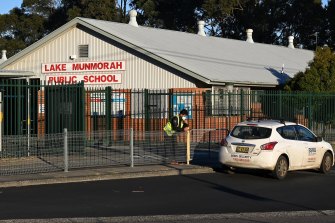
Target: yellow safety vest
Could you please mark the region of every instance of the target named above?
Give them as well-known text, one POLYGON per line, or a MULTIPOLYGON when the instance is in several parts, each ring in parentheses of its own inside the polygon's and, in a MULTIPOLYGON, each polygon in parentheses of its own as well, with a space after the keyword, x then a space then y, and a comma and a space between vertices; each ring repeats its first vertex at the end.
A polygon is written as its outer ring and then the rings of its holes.
MULTIPOLYGON (((175 132, 176 131, 172 129, 172 125, 170 121, 165 125, 164 129, 163 127, 164 130, 168 136, 172 136, 175 132)), ((180 123, 179 122, 180 121, 179 116, 175 116, 173 117, 177 117, 178 123, 177 127, 178 126, 179 126, 180 123)), ((181 128, 183 127, 183 123, 182 121, 180 128, 181 128)))

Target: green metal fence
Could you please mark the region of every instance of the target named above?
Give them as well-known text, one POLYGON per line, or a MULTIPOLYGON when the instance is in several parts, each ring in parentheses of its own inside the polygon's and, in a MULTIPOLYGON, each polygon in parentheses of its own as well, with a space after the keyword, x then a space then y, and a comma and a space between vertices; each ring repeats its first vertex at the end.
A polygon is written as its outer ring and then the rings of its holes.
MULTIPOLYGON (((191 128, 190 141, 192 161, 197 164, 210 160, 217 162, 219 143, 222 139, 234 125, 251 117, 258 119, 264 118, 283 119, 300 123, 312 129, 317 135, 322 136, 328 141, 335 141, 335 93, 316 93, 296 92, 235 90, 231 91, 224 90, 194 89, 153 90, 115 89, 109 87, 102 87, 86 86, 82 84, 70 85, 45 85, 36 80, 1 80, 0 85, 0 175, 18 173, 30 173, 61 170, 65 167, 64 154, 64 136, 63 132, 65 128, 69 131, 68 145, 69 157, 69 168, 74 168, 119 165, 129 165, 130 144, 134 145, 133 150, 134 154, 133 161, 136 165, 167 163, 171 160, 170 153, 176 151, 183 152, 185 148, 185 134, 180 134, 177 139, 178 146, 173 149, 164 136, 163 128, 170 117, 178 114, 181 109, 185 108, 189 110, 188 122, 191 128)), ((184 154, 179 154, 177 159, 184 160, 184 154)))
POLYGON ((76 131, 92 132, 97 131, 121 130, 128 131, 131 127, 136 131, 161 131, 170 117, 177 114, 183 107, 189 110, 189 123, 192 129, 230 129, 237 123, 244 120, 248 117, 283 119, 300 123, 310 128, 315 132, 329 140, 334 140, 335 110, 335 93, 317 93, 272 91, 226 90, 194 89, 155 90, 143 89, 139 90, 129 89, 114 89, 110 87, 102 87, 86 86, 82 84, 70 85, 48 85, 40 83, 39 80, 1 80, 0 85, 0 107, 1 135, 25 135, 34 134, 39 135, 61 133, 65 127, 71 132, 76 131))

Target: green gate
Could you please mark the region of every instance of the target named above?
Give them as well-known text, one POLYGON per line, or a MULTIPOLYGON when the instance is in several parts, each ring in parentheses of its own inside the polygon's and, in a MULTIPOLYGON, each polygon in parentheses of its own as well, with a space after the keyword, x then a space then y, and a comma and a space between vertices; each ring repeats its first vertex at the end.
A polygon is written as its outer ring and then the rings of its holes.
POLYGON ((47 134, 52 133, 62 133, 65 127, 70 131, 84 131, 84 121, 85 123, 84 114, 85 114, 84 105, 85 92, 84 87, 81 83, 77 85, 63 85, 45 86, 45 115, 46 123, 45 121, 46 131, 47 134))
POLYGON ((38 92, 40 88, 39 81, 38 79, 30 79, 29 83, 24 79, 4 79, 0 81, 0 89, 2 97, 3 111, 3 117, 0 119, 3 120, 3 135, 24 135, 28 133, 28 128, 30 134, 36 134, 38 130, 37 128, 38 106, 38 92))

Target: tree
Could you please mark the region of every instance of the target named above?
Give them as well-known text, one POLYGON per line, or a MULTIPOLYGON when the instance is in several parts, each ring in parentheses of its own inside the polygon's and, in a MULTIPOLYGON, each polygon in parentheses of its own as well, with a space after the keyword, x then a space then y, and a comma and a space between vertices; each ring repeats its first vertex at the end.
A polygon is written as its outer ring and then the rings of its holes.
POLYGON ((117 13, 118 13, 117 17, 119 22, 123 22, 124 23, 128 20, 127 15, 127 6, 129 5, 130 1, 131 0, 118 0, 117 3, 117 13))
POLYGON ((254 29, 253 38, 255 42, 271 44, 288 45, 288 35, 293 35, 295 39, 295 45, 299 44, 304 48, 315 50, 316 46, 327 44, 331 47, 335 47, 335 1, 329 1, 327 8, 322 8, 320 0, 266 0, 168 0, 77 0, 23 0, 21 8, 15 8, 8 14, 0 16, 0 46, 8 49, 8 54, 11 55, 41 38, 77 16, 111 21, 128 22, 127 10, 131 7, 138 11, 138 24, 154 27, 196 33, 198 20, 206 20, 207 34, 217 36, 245 40, 245 31, 249 28, 254 29))
POLYGON ((316 45, 321 46, 325 43, 325 27, 326 23, 323 21, 325 17, 325 10, 322 6, 320 0, 307 0, 303 2, 300 0, 267 0, 261 1, 250 0, 245 3, 243 10, 236 10, 234 14, 226 20, 224 34, 227 38, 241 39, 245 39, 245 30, 251 28, 254 30, 253 35, 253 39, 257 42, 288 46, 288 36, 293 35, 295 39, 295 42, 305 48, 315 50, 316 45), (317 38, 316 38, 315 33, 317 33, 317 38))
MULTIPOLYGON (((49 16, 48 21, 46 24, 46 29, 50 32, 76 17, 81 17, 97 19, 109 21, 117 21, 118 11, 116 1, 112 0, 50 0, 53 1, 57 1, 56 7, 54 8, 53 13, 49 16)), ((36 0, 39 1, 48 1, 46 0, 36 0)), ((37 1, 35 0, 29 0, 32 1, 37 1)))
POLYGON ((89 18, 104 20, 108 21, 112 21, 116 19, 117 12, 116 5, 116 1, 110 0, 62 0, 64 9, 63 11, 65 11, 67 15, 67 20, 70 20, 74 18, 79 16, 89 18))
POLYGON ((233 17, 235 11, 243 11, 244 7, 244 5, 249 1, 247 0, 204 0, 204 2, 200 11, 201 15, 201 17, 208 23, 207 27, 209 31, 209 35, 216 36, 221 36, 225 37, 225 36, 227 21, 233 17))
POLYGON ((304 48, 311 49, 315 50, 317 46, 323 46, 325 43, 325 31, 326 23, 324 22, 325 14, 325 10, 326 9, 322 8, 321 0, 307 0, 303 1, 295 0, 290 4, 288 4, 287 11, 288 11, 287 15, 281 24, 280 29, 283 34, 281 38, 286 46, 287 44, 287 35, 294 35, 296 43, 303 44, 304 48))
POLYGON ((47 18, 54 13, 54 12, 61 4, 61 0, 23 0, 22 6, 21 6, 27 14, 37 14, 47 18))
POLYGON ((327 30, 326 36, 327 34, 327 40, 326 42, 330 47, 335 48, 335 0, 328 2, 328 6, 326 8, 326 19, 328 27, 327 26, 326 32, 327 30))
POLYGON ((44 36, 44 24, 45 20, 42 16, 35 14, 30 14, 26 13, 24 9, 15 8, 10 11, 10 14, 0 15, 0 37, 1 35, 0 47, 3 49, 7 49, 9 56, 13 55, 21 50, 35 42, 44 36))
POLYGON ((309 68, 304 71, 306 72, 300 72, 295 75, 295 77, 288 81, 284 87, 285 90, 292 91, 296 91, 319 92, 335 92, 335 55, 329 47, 324 47, 316 49, 315 55, 313 61, 309 63, 309 68))
POLYGON ((278 15, 281 7, 280 1, 275 1, 270 4, 270 1, 260 1, 250 0, 244 3, 244 10, 236 10, 233 15, 227 18, 224 25, 223 36, 230 38, 244 40, 246 39, 246 29, 250 28, 254 30, 253 34, 253 38, 256 42, 267 43, 274 43, 276 36, 274 30, 276 30, 276 24, 275 19, 278 15))
POLYGON ((168 1, 164 0, 132 0, 130 4, 131 6, 139 11, 138 19, 139 23, 148 26, 168 29, 181 31, 194 32, 196 29, 197 24, 196 11, 201 5, 203 1, 201 0, 195 0, 191 1, 187 0, 172 0, 168 1))

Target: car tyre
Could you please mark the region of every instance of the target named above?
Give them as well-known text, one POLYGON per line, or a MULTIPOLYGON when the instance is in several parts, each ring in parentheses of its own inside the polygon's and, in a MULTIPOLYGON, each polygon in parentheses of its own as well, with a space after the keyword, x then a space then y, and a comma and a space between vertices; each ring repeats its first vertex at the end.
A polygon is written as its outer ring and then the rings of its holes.
POLYGON ((230 174, 235 174, 235 168, 233 167, 228 166, 224 164, 223 165, 222 163, 221 168, 225 173, 230 174))
POLYGON ((330 172, 332 167, 333 159, 333 157, 331 153, 330 152, 326 152, 324 155, 324 156, 322 160, 320 168, 320 172, 325 174, 330 172))
POLYGON ((288 162, 287 158, 283 156, 280 156, 277 161, 275 168, 273 172, 273 176, 277 179, 281 180, 283 179, 287 176, 288 170, 289 165, 288 162))

